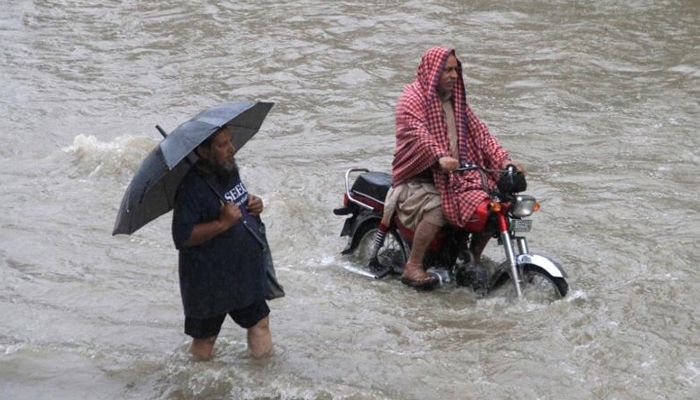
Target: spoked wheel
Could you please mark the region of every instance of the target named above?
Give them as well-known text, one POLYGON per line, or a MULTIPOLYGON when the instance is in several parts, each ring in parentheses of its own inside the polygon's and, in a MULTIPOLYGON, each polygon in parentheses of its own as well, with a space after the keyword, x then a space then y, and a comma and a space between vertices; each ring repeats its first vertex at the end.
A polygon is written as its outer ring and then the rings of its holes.
POLYGON ((378 222, 364 230, 364 233, 360 233, 362 236, 354 254, 360 264, 374 273, 386 271, 389 267, 393 273, 401 273, 407 260, 407 252, 403 242, 394 229, 390 229, 386 234, 383 245, 379 250, 377 254, 377 259, 378 263, 371 263, 372 247, 377 231, 378 222))
MULTIPOLYGON (((560 299, 564 297, 568 291, 568 284, 564 278, 554 277, 543 269, 535 265, 528 264, 523 267, 523 282, 521 282, 521 288, 524 298, 536 301, 552 301, 560 299)), ((497 269, 500 271, 506 271, 500 277, 492 286, 490 293, 503 294, 507 297, 517 297, 517 292, 510 276, 509 266, 506 261, 497 269)))

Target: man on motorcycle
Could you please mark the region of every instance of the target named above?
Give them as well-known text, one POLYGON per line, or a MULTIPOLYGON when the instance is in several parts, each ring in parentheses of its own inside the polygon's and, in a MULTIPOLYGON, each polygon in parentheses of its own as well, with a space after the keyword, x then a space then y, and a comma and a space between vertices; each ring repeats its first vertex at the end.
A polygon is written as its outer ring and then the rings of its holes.
MULTIPOLYGON (((405 87, 396 107, 396 145, 392 167, 392 187, 387 196, 382 226, 388 226, 394 211, 405 226, 414 231, 411 252, 403 273, 402 282, 410 287, 424 288, 431 287, 437 279, 424 271, 423 260, 429 245, 440 230, 447 223, 475 232, 481 231, 486 223, 489 197, 477 171, 454 172, 462 162, 471 162, 490 169, 499 169, 514 163, 508 153, 489 132, 487 126, 476 117, 467 103, 462 75, 462 66, 452 49, 433 47, 424 54, 418 68, 416 80, 405 87)), ((477 263, 490 237, 487 233, 472 238, 470 247, 477 263)), ((494 178, 489 176, 487 184, 491 187, 495 186, 494 178)))

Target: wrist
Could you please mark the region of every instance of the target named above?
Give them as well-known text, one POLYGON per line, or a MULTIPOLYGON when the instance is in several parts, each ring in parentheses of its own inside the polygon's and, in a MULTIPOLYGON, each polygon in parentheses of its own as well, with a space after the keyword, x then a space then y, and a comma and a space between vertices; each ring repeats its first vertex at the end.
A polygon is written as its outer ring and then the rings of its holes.
POLYGON ((219 233, 222 233, 226 231, 231 228, 234 224, 234 222, 228 219, 224 218, 219 218, 217 221, 218 225, 218 229, 219 233))

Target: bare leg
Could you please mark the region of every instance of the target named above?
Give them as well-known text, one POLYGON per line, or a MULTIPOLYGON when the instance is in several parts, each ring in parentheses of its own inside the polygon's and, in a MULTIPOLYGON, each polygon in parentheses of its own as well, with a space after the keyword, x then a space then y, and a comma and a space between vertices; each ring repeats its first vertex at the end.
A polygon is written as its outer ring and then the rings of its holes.
POLYGON ((425 255, 430 244, 441 228, 423 219, 417 226, 413 241, 410 255, 408 260, 410 263, 422 265, 425 255))
POLYGON ((189 352, 196 358, 202 361, 207 361, 212 358, 214 345, 217 338, 217 336, 211 336, 213 337, 201 339, 194 338, 189 348, 189 352))
POLYGON ((424 219, 419 223, 415 233, 410 255, 403 272, 403 277, 413 281, 426 281, 422 283, 430 283, 430 276, 424 271, 423 261, 430 244, 442 227, 432 224, 424 219))
POLYGON ((272 341, 271 332, 269 326, 269 316, 266 316, 255 325, 247 330, 247 335, 248 347, 251 353, 254 358, 260 358, 270 354, 272 350, 272 341))

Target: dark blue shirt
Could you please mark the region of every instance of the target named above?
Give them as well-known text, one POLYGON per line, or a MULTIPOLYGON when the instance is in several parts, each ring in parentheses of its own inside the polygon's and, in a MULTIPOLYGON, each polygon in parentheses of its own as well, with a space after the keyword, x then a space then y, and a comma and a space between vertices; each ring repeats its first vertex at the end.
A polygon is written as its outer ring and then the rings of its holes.
POLYGON ((259 229, 258 220, 247 212, 248 193, 239 176, 234 176, 224 186, 212 176, 195 169, 190 170, 181 183, 176 194, 173 218, 172 231, 174 243, 179 252, 179 273, 181 293, 185 316, 195 318, 207 318, 225 314, 230 311, 244 307, 266 297, 265 271, 263 261, 262 247, 243 225, 243 219, 255 232, 259 229), (228 203, 234 202, 240 206, 243 216, 241 220, 228 230, 197 246, 185 247, 184 244, 190 236, 194 225, 219 219, 220 200, 204 179, 207 179, 228 203))

